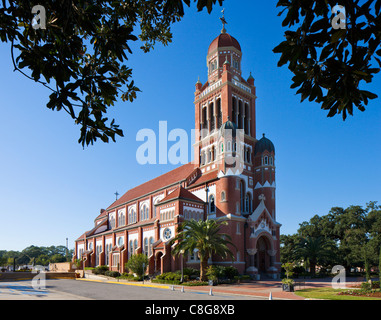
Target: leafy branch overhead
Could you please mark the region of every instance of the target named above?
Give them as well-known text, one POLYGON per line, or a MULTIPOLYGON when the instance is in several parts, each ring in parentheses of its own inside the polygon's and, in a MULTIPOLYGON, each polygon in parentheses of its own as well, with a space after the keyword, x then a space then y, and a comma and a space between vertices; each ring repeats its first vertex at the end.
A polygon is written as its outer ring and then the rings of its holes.
MULTIPOLYGON (((133 102, 140 90, 135 84, 132 77, 132 69, 127 66, 128 54, 133 54, 130 45, 131 41, 141 40, 143 44, 141 48, 144 52, 149 52, 157 42, 167 45, 172 41, 171 25, 181 20, 184 15, 184 4, 190 6, 192 0, 151 0, 103 1, 87 0, 33 1, 21 0, 11 1, 1 0, 0 5, 0 41, 10 44, 11 53, 14 70, 43 85, 51 91, 47 107, 52 110, 63 110, 81 127, 79 142, 83 146, 92 144, 99 139, 104 142, 115 141, 116 136, 123 136, 123 132, 115 122, 106 117, 108 109, 113 106, 118 99, 133 102), (31 21, 33 17, 32 8, 36 5, 43 5, 46 13, 46 29, 33 29, 31 21)), ((210 12, 217 1, 221 6, 224 0, 195 0, 199 12, 205 8, 210 12)))
POLYGON ((371 83, 375 74, 379 73, 381 66, 381 0, 361 1, 361 6, 359 0, 344 0, 339 3, 345 7, 346 29, 336 29, 332 28, 332 21, 335 16, 331 10, 337 5, 337 1, 330 0, 322 1, 279 0, 277 6, 283 8, 279 15, 286 14, 282 26, 290 28, 285 33, 286 40, 279 44, 273 51, 282 54, 277 66, 282 66, 288 64, 288 68, 294 73, 292 88, 299 88, 297 94, 301 94, 301 101, 307 99, 321 104, 321 108, 328 111, 328 118, 341 113, 344 120, 353 113, 355 106, 363 112, 370 99, 378 98, 377 94, 361 89, 364 83, 371 83))

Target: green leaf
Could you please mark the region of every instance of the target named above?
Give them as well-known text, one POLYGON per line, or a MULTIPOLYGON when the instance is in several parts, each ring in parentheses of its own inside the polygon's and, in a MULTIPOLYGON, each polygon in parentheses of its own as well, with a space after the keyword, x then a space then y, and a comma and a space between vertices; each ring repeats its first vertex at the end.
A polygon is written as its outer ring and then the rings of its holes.
POLYGON ((364 90, 360 90, 360 93, 364 95, 368 98, 370 99, 374 99, 378 98, 378 95, 368 91, 364 90))
POLYGON ((314 33, 323 29, 327 29, 327 25, 329 25, 329 23, 327 19, 325 18, 323 18, 313 23, 309 31, 312 33, 314 33))
POLYGON ((346 29, 341 29, 336 31, 335 31, 332 36, 331 39, 331 43, 335 43, 339 41, 339 39, 345 38, 343 37, 346 35, 347 31, 346 29))

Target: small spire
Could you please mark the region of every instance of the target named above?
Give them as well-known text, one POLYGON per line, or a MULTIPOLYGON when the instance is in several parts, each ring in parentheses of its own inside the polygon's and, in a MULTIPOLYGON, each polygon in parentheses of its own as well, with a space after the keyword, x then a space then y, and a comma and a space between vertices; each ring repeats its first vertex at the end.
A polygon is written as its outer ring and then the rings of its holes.
POLYGON ((196 84, 201 84, 200 77, 198 75, 198 80, 196 84))
POLYGON ((222 18, 220 18, 221 21, 223 25, 223 29, 221 31, 222 34, 225 34, 226 32, 225 25, 228 24, 226 20, 225 19, 225 13, 224 15, 225 11, 225 8, 221 11, 223 15, 222 14, 222 18))

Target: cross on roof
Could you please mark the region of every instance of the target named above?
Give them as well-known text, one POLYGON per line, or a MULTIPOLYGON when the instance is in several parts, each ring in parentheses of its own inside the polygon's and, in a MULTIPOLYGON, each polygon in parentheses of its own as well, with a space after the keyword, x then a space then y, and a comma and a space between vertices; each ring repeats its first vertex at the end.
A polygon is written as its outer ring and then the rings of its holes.
POLYGON ((222 33, 226 33, 225 25, 228 24, 225 18, 225 13, 224 15, 225 11, 225 8, 221 11, 223 15, 220 19, 223 24, 223 28, 221 32, 222 33))
POLYGON ((118 200, 119 193, 117 192, 115 193, 114 193, 116 197, 116 200, 118 200))

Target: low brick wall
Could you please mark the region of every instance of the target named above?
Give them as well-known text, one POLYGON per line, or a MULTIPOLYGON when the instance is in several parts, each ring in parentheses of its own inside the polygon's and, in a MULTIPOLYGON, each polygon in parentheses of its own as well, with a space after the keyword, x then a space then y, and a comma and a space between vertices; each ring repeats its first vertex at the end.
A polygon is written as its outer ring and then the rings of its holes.
POLYGON ((65 262, 61 263, 50 263, 49 266, 49 271, 52 272, 75 272, 75 271, 77 268, 75 264, 71 262, 65 262))
MULTIPOLYGON (((7 281, 15 281, 28 280, 32 280, 37 274, 38 273, 24 272, 3 272, 5 273, 0 272, 0 281, 6 282, 7 281)), ((46 279, 75 279, 78 277, 76 273, 77 272, 47 272, 45 273, 46 279)))

